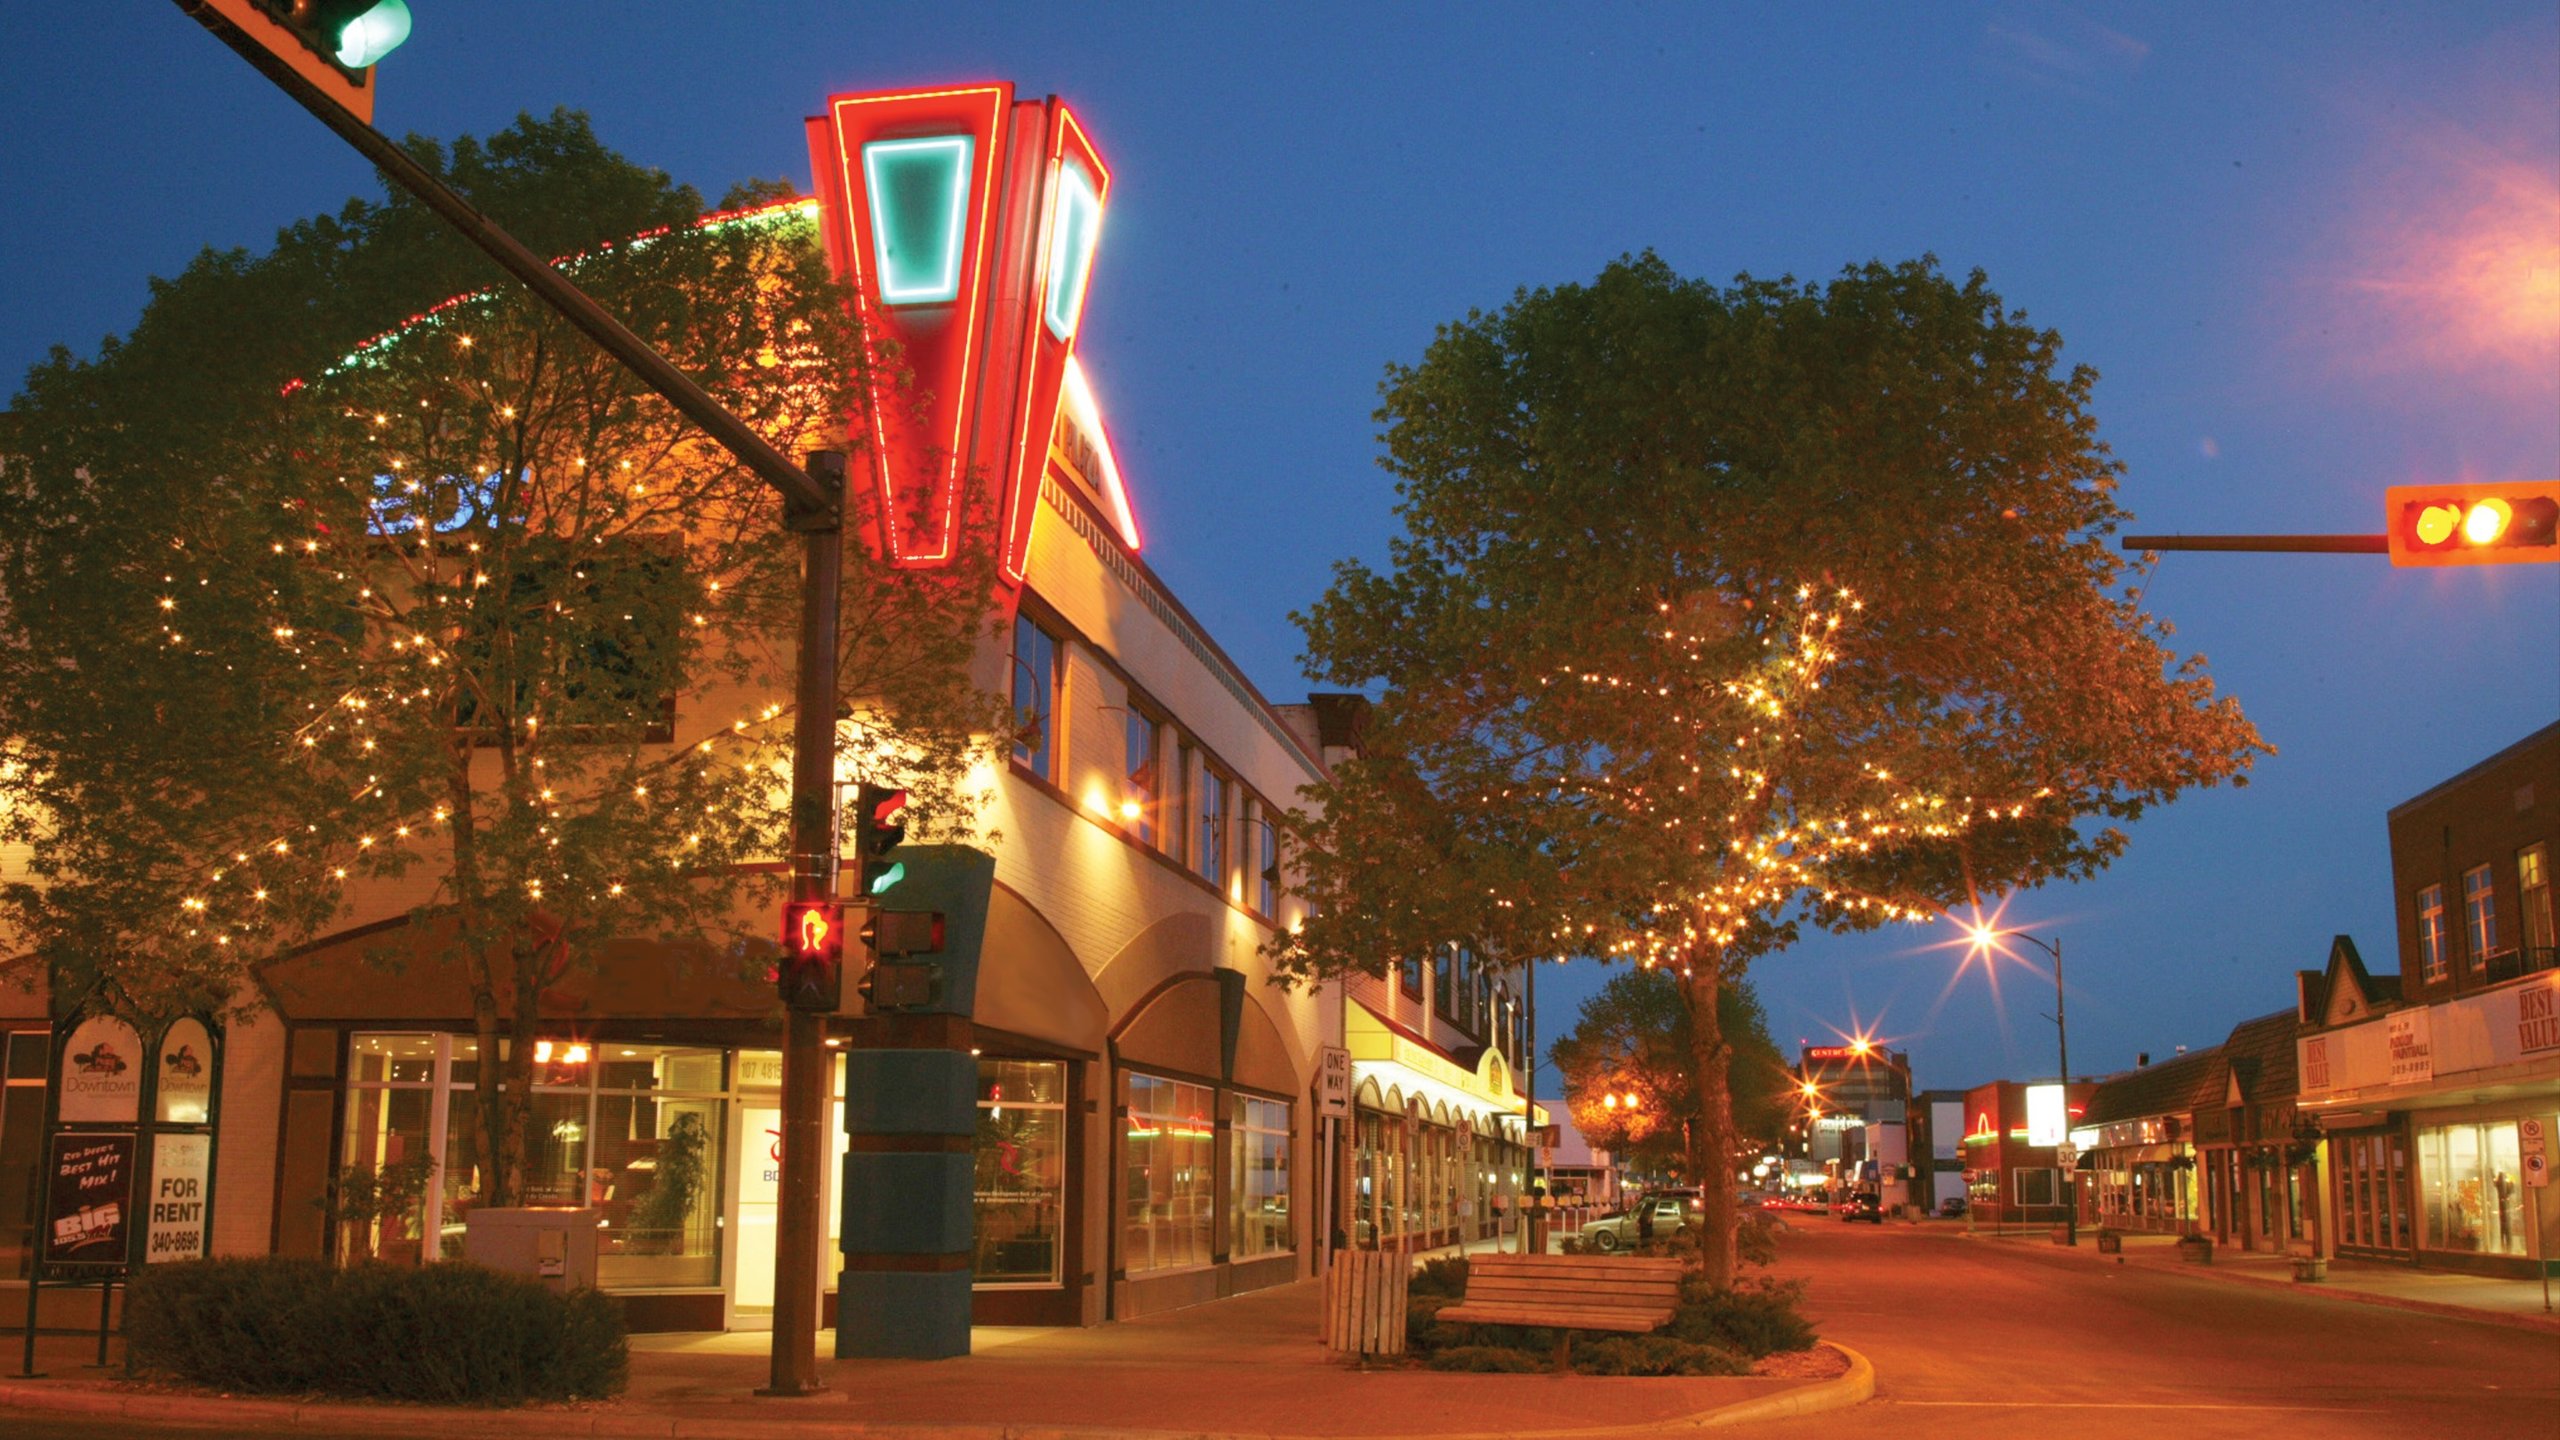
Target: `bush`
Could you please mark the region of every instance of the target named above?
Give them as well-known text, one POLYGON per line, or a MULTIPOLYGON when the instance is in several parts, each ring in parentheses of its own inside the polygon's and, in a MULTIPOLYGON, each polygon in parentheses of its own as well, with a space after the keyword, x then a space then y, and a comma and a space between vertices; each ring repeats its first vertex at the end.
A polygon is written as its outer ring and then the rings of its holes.
POLYGON ((1438 1324, 1437 1317, 1440 1311, 1460 1302, 1457 1297, 1437 1294, 1409 1294, 1407 1305, 1406 1336, 1408 1348, 1428 1348, 1430 1336, 1438 1324))
POLYGON ((145 1268, 128 1290, 124 1324, 133 1368, 228 1391, 332 1394, 408 1401, 496 1404, 603 1397, 620 1392, 627 1378, 627 1352, 620 1310, 596 1291, 557 1293, 538 1282, 464 1263, 442 1263, 419 1268, 367 1265, 339 1270, 318 1261, 264 1257, 194 1261, 145 1268))
POLYGON ((1477 1373, 1502 1373, 1515 1374, 1538 1373, 1546 1368, 1538 1357, 1520 1350, 1489 1346, 1460 1346, 1436 1351, 1429 1356, 1429 1367, 1435 1370, 1477 1373))
POLYGON ((1699 1276, 1684 1277, 1681 1300, 1666 1333, 1681 1340, 1724 1348, 1756 1359, 1776 1352, 1809 1349, 1817 1340, 1815 1332, 1798 1310, 1804 1287, 1799 1281, 1754 1280, 1720 1291, 1707 1286, 1699 1276))
POLYGON ((1465 1293, 1469 1272, 1469 1261, 1462 1256, 1429 1260, 1416 1269, 1409 1280, 1409 1296, 1439 1296, 1462 1297, 1465 1293))
POLYGON ((1729 1376, 1750 1374, 1752 1362, 1724 1347, 1681 1339, 1671 1335, 1658 1334, 1639 1336, 1615 1336, 1577 1345, 1572 1353, 1573 1367, 1579 1373, 1606 1376, 1729 1376))

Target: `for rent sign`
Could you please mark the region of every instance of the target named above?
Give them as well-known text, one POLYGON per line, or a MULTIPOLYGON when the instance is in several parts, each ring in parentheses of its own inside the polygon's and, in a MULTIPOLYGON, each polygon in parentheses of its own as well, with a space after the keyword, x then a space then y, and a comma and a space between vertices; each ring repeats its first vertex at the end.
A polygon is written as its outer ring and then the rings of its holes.
POLYGON ((210 1177, 212 1140, 208 1134, 170 1134, 155 1135, 143 1259, 145 1264, 197 1258, 205 1253, 206 1212, 210 1177))

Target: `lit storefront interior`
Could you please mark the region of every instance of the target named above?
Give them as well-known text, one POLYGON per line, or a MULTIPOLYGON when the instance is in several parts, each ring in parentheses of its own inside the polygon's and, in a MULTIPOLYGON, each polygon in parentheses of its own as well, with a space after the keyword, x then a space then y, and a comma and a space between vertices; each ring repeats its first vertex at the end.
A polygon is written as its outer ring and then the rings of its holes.
MULTIPOLYGON (((1427 1249, 1495 1236, 1505 1207, 1527 1184, 1532 1155, 1523 1139, 1525 1098, 1514 1088, 1513 1073, 1496 1046, 1481 1047, 1472 1067, 1355 1002, 1346 1009, 1347 1044, 1352 1057, 1354 1103, 1343 1235, 1354 1248, 1427 1249)), ((1535 1118, 1542 1126, 1548 1117, 1542 1107, 1535 1118)))

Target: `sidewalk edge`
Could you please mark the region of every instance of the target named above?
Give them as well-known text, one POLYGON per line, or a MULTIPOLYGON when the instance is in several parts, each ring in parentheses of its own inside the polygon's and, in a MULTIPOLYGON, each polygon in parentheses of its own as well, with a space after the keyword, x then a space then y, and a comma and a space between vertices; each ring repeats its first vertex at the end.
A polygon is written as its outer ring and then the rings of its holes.
POLYGON ((1718 1428, 1782 1418, 1789 1418, 1854 1407, 1872 1398, 1876 1388, 1875 1370, 1863 1354, 1839 1342, 1827 1340, 1823 1342, 1839 1352, 1850 1362, 1847 1372, 1833 1379, 1723 1406, 1688 1418, 1684 1423, 1693 1428, 1718 1428))

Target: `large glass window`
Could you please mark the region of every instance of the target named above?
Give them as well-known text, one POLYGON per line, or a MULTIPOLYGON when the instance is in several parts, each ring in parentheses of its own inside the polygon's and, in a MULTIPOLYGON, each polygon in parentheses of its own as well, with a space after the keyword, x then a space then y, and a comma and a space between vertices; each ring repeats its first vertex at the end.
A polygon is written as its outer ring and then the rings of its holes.
MULTIPOLYGON (((593 1046, 594 1106, 588 1147, 585 1203, 602 1211, 599 1287, 608 1289, 717 1285, 719 1277, 717 1226, 725 1112, 723 1051, 607 1042, 593 1046)), ((558 1096, 572 1110, 581 1097, 572 1092, 558 1096)), ((555 1130, 566 1117, 553 1115, 555 1130)))
POLYGON ((2430 981, 2440 981, 2448 976, 2443 886, 2431 885, 2420 890, 2417 897, 2418 935, 2424 978, 2430 981))
POLYGON ((2016 1202, 2022 1206, 2050 1206, 2056 1204, 2056 1172, 2050 1169, 2022 1169, 2013 1171, 2016 1202))
POLYGON ((1238 1095, 1231 1096, 1230 1121, 1234 1210, 1230 1258, 1242 1259, 1284 1252, 1294 1249, 1291 1172, 1291 1107, 1286 1103, 1238 1095))
POLYGON ((414 1262, 420 1259, 428 1213, 426 1190, 438 1181, 432 1138, 437 1076, 437 1037, 429 1035, 359 1035, 352 1044, 339 1172, 330 1183, 346 1209, 333 1211, 333 1218, 373 1210, 360 1218, 341 1218, 333 1242, 341 1256, 414 1262), (381 1202, 381 1191, 416 1193, 418 1199, 386 1211, 381 1202))
POLYGON ((1200 794, 1198 835, 1193 858, 1198 873, 1225 891, 1227 885, 1228 863, 1227 829, 1232 782, 1215 770, 1204 766, 1200 794))
POLYGON ((975 1251, 973 1270, 978 1284, 1054 1285, 1059 1283, 1066 1155, 1065 1138, 1066 1068, 1063 1062, 984 1058, 979 1061, 973 1200, 975 1251))
POLYGON ((2517 1128, 2512 1120, 2424 1129, 2418 1134, 2426 1249, 2522 1256, 2528 1252, 2517 1128))
POLYGON ((2555 940, 2554 910, 2548 844, 2537 843, 2518 852, 2517 863, 2523 946, 2540 954, 2533 958, 2546 965, 2552 963, 2555 940))
POLYGON ((2468 954, 2473 968, 2483 967, 2498 944, 2491 866, 2484 864, 2465 872, 2463 879, 2468 954))
POLYGON ((1120 816, 1129 835, 1142 844, 1155 845, 1160 808, 1157 753, 1158 721, 1132 704, 1124 714, 1124 773, 1127 791, 1120 816))
POLYGON ((1279 834, 1270 817, 1267 804, 1256 803, 1257 814, 1252 833, 1255 850, 1255 910, 1268 918, 1277 916, 1277 901, 1281 888, 1281 867, 1279 834))
POLYGON ((1128 1112, 1123 1135, 1123 1269, 1133 1274, 1143 1271, 1211 1264, 1215 1193, 1214 1094, 1209 1086, 1133 1073, 1128 1076, 1128 1112))
POLYGON ((1054 710, 1058 679, 1058 641, 1026 615, 1016 615, 1012 672, 1012 704, 1015 714, 1015 760, 1043 778, 1055 780, 1054 710))

